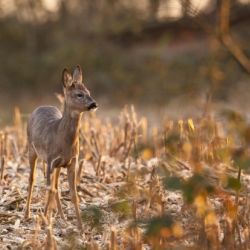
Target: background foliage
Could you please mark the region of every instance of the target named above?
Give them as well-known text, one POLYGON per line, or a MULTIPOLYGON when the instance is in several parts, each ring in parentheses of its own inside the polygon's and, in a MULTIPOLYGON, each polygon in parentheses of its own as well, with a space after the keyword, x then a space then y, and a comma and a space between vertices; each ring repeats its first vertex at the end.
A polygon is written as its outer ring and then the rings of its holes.
POLYGON ((109 0, 74 0, 70 1, 56 0, 53 8, 50 8, 54 1, 30 0, 19 0, 7 1, 1 0, 0 5, 0 89, 2 102, 11 100, 15 104, 21 104, 27 97, 30 105, 24 105, 24 109, 30 111, 33 107, 32 103, 39 103, 47 96, 51 96, 51 91, 60 91, 60 75, 63 67, 71 67, 76 64, 81 64, 84 70, 87 84, 103 104, 111 104, 140 103, 144 105, 163 105, 179 95, 192 99, 211 88, 215 94, 216 98, 228 98, 228 95, 241 85, 247 86, 249 82, 249 62, 241 64, 241 55, 237 57, 223 42, 221 34, 227 29, 223 23, 227 23, 231 33, 241 51, 246 57, 250 54, 249 45, 250 4, 246 1, 208 0, 206 5, 198 1, 182 0, 144 0, 140 1, 120 0, 115 1, 109 0), (223 6, 230 2, 230 14, 228 20, 222 16, 223 6), (178 13, 173 17, 177 9, 178 13))

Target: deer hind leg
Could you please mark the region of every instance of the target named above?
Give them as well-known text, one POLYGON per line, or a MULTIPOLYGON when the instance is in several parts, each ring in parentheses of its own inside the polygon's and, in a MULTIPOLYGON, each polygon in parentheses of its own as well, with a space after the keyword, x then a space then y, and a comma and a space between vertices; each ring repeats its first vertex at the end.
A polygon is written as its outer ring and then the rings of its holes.
POLYGON ((52 210, 55 206, 56 191, 55 186, 55 172, 54 170, 51 174, 51 178, 52 177, 50 181, 51 185, 49 187, 47 184, 47 202, 45 208, 44 215, 47 217, 49 214, 49 220, 51 217, 51 212, 52 210))
POLYGON ((55 182, 56 196, 57 208, 61 218, 65 221, 66 221, 62 208, 60 198, 60 194, 58 188, 60 173, 61 169, 60 167, 56 169, 55 176, 55 182))
POLYGON ((81 232, 82 233, 83 231, 82 222, 80 214, 79 205, 78 196, 76 188, 76 172, 75 174, 76 169, 77 159, 74 159, 70 165, 67 169, 68 180, 69 184, 70 191, 72 203, 74 204, 77 220, 78 224, 78 228, 81 232))
POLYGON ((30 218, 30 206, 32 194, 34 182, 36 167, 37 160, 37 156, 34 150, 30 147, 29 150, 29 156, 30 172, 29 183, 28 194, 26 206, 25 217, 26 219, 30 218))
MULTIPOLYGON (((58 206, 58 201, 60 202, 59 196, 58 198, 57 195, 58 180, 60 172, 60 168, 58 168, 60 161, 60 157, 58 157, 51 160, 49 159, 47 162, 47 190, 48 188, 47 202, 45 207, 45 211, 44 213, 46 217, 49 211, 50 217, 51 215, 51 211, 55 206, 55 202, 56 200, 58 206)), ((60 213, 61 203, 60 205, 59 211, 60 213)))

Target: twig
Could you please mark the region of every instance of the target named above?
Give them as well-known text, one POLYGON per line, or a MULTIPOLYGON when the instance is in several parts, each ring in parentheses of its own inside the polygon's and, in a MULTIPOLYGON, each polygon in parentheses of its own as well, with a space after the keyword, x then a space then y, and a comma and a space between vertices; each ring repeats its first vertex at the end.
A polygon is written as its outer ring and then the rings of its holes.
POLYGON ((77 185, 79 185, 81 180, 81 176, 84 163, 84 160, 82 160, 79 162, 79 166, 76 179, 77 185))
POLYGON ((4 134, 1 134, 0 137, 0 158, 1 156, 0 160, 1 168, 0 172, 1 170, 0 175, 0 181, 2 181, 4 176, 5 159, 4 150, 4 146, 5 146, 4 142, 5 142, 4 138, 4 134))
POLYGON ((81 186, 77 186, 79 187, 76 189, 80 190, 86 194, 91 197, 96 197, 85 188, 81 186))
POLYGON ((89 148, 90 148, 92 153, 97 160, 98 158, 98 153, 94 150, 93 149, 92 145, 91 144, 86 137, 83 132, 81 134, 85 142, 87 143, 88 147, 89 148))
POLYGON ((220 22, 219 26, 220 32, 220 37, 223 44, 233 56, 248 73, 250 74, 250 61, 247 57, 243 52, 239 45, 234 41, 230 33, 230 10, 231 0, 222 0, 221 4, 220 13, 220 22))
POLYGON ((91 129, 91 136, 93 137, 91 137, 93 140, 97 155, 98 155, 98 159, 100 156, 100 152, 97 141, 96 134, 93 129, 92 131, 91 129))
MULTIPOLYGON (((235 203, 238 211, 239 196, 239 189, 236 194, 235 203)), ((238 183, 240 183, 242 169, 239 167, 237 179, 238 183)))

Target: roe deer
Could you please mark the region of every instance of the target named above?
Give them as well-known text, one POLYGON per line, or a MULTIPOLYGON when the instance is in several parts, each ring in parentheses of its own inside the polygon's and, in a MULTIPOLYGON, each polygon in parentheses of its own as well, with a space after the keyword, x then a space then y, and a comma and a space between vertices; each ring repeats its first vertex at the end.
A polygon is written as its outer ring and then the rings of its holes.
POLYGON ((78 195, 76 189, 76 168, 78 164, 79 146, 79 129, 82 112, 98 108, 95 101, 90 95, 90 93, 83 83, 82 80, 82 72, 80 66, 76 66, 72 74, 65 68, 62 73, 62 78, 64 97, 65 97, 63 115, 56 107, 50 106, 42 106, 33 111, 28 122, 27 130, 29 157, 29 162, 31 170, 30 174, 28 195, 25 215, 26 219, 30 217, 30 206, 37 158, 41 159, 47 163, 47 186, 51 185, 50 194, 53 192, 55 196, 49 196, 45 210, 45 214, 46 216, 51 197, 55 197, 58 210, 62 218, 65 220, 61 205, 58 190, 58 180, 61 167, 66 167, 72 202, 74 203, 75 210, 78 223, 78 227, 82 232, 82 224, 79 209, 78 195))

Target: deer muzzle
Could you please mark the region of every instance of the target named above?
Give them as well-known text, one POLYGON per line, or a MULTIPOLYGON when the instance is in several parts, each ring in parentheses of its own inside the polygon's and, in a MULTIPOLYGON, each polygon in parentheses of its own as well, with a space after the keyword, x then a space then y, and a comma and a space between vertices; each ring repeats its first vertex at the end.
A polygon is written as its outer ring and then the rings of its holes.
POLYGON ((97 109, 98 107, 98 106, 96 102, 92 102, 88 107, 88 111, 89 110, 97 109))

